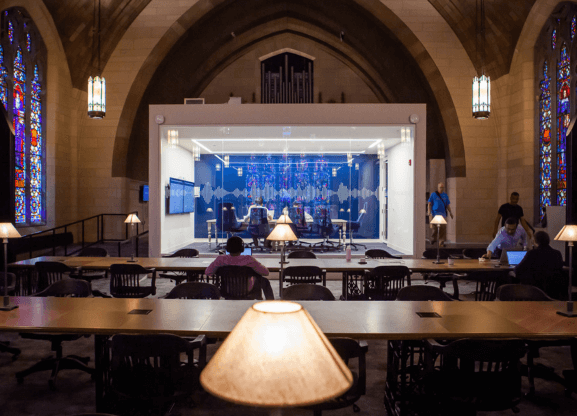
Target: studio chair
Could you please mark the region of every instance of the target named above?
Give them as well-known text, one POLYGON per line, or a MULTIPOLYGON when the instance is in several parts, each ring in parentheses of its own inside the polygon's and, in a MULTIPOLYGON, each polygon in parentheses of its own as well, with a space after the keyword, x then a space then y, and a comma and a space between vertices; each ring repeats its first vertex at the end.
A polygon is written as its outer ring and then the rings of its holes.
POLYGON ((509 283, 508 270, 500 270, 498 271, 493 271, 489 272, 481 271, 468 272, 465 278, 476 282, 475 301, 495 301, 497 289, 504 284, 509 283))
MULTIPOLYGON (((12 361, 16 360, 20 354, 21 350, 17 348, 11 347, 9 342, 0 341, 0 353, 8 353, 12 354, 12 361)), ((15 294, 16 286, 16 275, 12 273, 6 273, 7 287, 7 292, 9 296, 13 296, 15 294)), ((0 272, 0 294, 4 295, 4 279, 5 277, 4 272, 0 272)))
POLYGON ((322 286, 326 286, 326 271, 316 266, 290 266, 285 268, 282 276, 283 288, 285 282, 289 285, 302 284, 322 284, 322 286))
MULTIPOLYGON (((264 239, 270 234, 270 230, 267 215, 267 210, 262 207, 253 207, 250 212, 250 216, 249 221, 248 230, 251 237, 255 237, 258 239, 264 239)), ((265 250, 269 249, 260 244, 257 247, 252 241, 248 246, 254 249, 265 250)))
MULTIPOLYGON (((218 268, 213 278, 214 285, 218 287, 222 297, 228 300, 262 300, 262 288, 261 281, 262 277, 251 268, 244 266, 223 266, 218 268), (250 288, 251 282, 254 282, 252 288, 250 288)), ((274 300, 274 295, 270 294, 265 298, 268 300, 274 300)))
POLYGON ((520 360, 525 354, 525 344, 519 340, 482 340, 462 339, 443 345, 433 340, 427 340, 428 359, 426 361, 428 371, 424 379, 425 402, 433 414, 452 415, 474 415, 479 411, 495 411, 511 409, 516 413, 520 412, 517 406, 522 398, 520 360))
POLYGON ((298 239, 293 245, 293 247, 302 248, 311 247, 312 243, 301 241, 301 237, 303 237, 310 231, 309 227, 306 222, 306 217, 303 208, 299 207, 289 207, 289 217, 294 224, 291 224, 291 228, 295 234, 298 239))
POLYGON ((366 393, 366 355, 368 351, 368 344, 364 341, 358 341, 348 338, 331 338, 329 340, 337 352, 351 371, 353 375, 353 385, 346 393, 336 398, 323 403, 307 407, 309 409, 314 411, 314 416, 321 416, 323 410, 334 410, 352 406, 355 413, 361 410, 355 403, 366 393), (356 360, 356 366, 351 362, 356 360))
POLYGON ((293 251, 288 254, 287 258, 302 258, 315 259, 317 258, 315 254, 311 251, 305 250, 295 250, 297 251, 293 251))
MULTIPOLYGON (((179 285, 184 281, 190 282, 194 282, 200 280, 201 272, 193 271, 181 270, 183 271, 168 271, 159 273, 159 277, 163 278, 167 278, 175 282, 175 285, 179 285)), ((195 249, 180 249, 174 253, 163 257, 170 258, 192 258, 199 257, 199 251, 195 249)))
POLYGON ((404 266, 379 266, 371 270, 365 271, 363 286, 363 294, 362 298, 366 300, 395 300, 401 288, 411 285, 410 275, 411 276, 410 270, 404 266))
POLYGON ((320 235, 323 241, 315 243, 312 247, 321 249, 322 251, 331 250, 338 250, 341 246, 340 241, 336 243, 330 240, 331 236, 338 232, 338 227, 333 226, 330 214, 330 210, 326 207, 318 207, 313 222, 313 231, 320 235))
POLYGON ((193 342, 171 334, 143 335, 130 335, 120 334, 114 336, 107 343, 110 359, 109 366, 106 370, 104 392, 105 401, 115 413, 123 414, 137 412, 159 414, 164 414, 180 399, 190 398, 191 394, 200 387, 199 379, 200 373, 206 364, 206 341, 204 335, 196 337, 193 342), (186 362, 181 362, 181 354, 186 354, 187 358, 186 362), (195 359, 195 353, 198 349, 198 359, 195 359))
POLYGON ((156 270, 153 268, 147 269, 137 264, 113 264, 110 268, 110 294, 116 298, 143 298, 147 296, 156 294, 156 270), (152 276, 151 283, 149 286, 141 286, 139 281, 146 279, 151 272, 152 276))
POLYGON ((283 288, 283 300, 302 301, 333 301, 335 298, 331 291, 327 288, 323 286, 311 284, 296 284, 283 288))
MULTIPOLYGON (((70 277, 85 280, 90 282, 97 279, 106 278, 108 271, 106 270, 80 270, 79 272, 75 271, 70 273, 70 277)), ((108 257, 108 253, 106 249, 98 247, 89 247, 82 249, 78 256, 79 257, 108 257)))
POLYGON ((350 237, 351 237, 349 245, 356 250, 358 250, 357 246, 362 246, 366 251, 366 245, 358 243, 354 243, 354 233, 359 231, 362 225, 362 222, 366 212, 367 203, 365 201, 363 208, 359 211, 359 215, 356 221, 351 221, 349 225, 350 225, 349 232, 350 237))
POLYGON ((217 300, 221 298, 220 290, 213 284, 201 282, 188 282, 176 285, 164 298, 167 299, 212 299, 217 300))
MULTIPOLYGON (((241 231, 242 224, 237 220, 236 215, 236 211, 234 207, 233 203, 229 202, 218 203, 217 207, 216 226, 217 232, 223 232, 227 234, 227 238, 230 238, 230 236, 241 231)), ((225 247, 227 243, 220 243, 216 248, 217 251, 225 247)))
MULTIPOLYGON (((21 333, 20 336, 25 339, 41 340, 50 341, 52 351, 56 352, 56 357, 47 357, 26 370, 15 373, 18 384, 23 383, 25 377, 33 373, 44 371, 52 371, 49 381, 50 390, 55 390, 55 380, 60 370, 73 369, 84 371, 92 376, 94 375, 94 369, 87 366, 90 357, 81 357, 74 355, 63 357, 62 347, 62 343, 66 341, 72 341, 80 339, 84 335, 72 334, 27 333, 21 333)), ((36 297, 89 297, 91 294, 91 287, 89 282, 77 279, 66 279, 55 282, 44 290, 34 295, 36 297)))
POLYGON ((391 254, 385 250, 379 249, 370 249, 365 252, 365 256, 372 259, 401 259, 403 258, 399 256, 395 256, 391 254))
MULTIPOLYGON (((453 293, 452 298, 459 300, 459 293, 458 280, 466 276, 464 274, 450 273, 422 273, 423 278, 426 284, 431 280, 439 283, 439 286, 441 290, 445 288, 448 282, 452 282, 453 288, 453 293)), ((436 260, 437 256, 437 249, 428 249, 423 252, 422 258, 425 259, 436 260)), ((445 250, 439 250, 439 259, 447 260, 451 256, 449 252, 445 250)))
POLYGON ((41 261, 35 263, 34 267, 37 274, 37 292, 41 291, 56 282, 69 277, 71 273, 75 273, 80 274, 81 270, 80 268, 72 268, 61 262, 41 261))
POLYGON ((400 289, 397 295, 396 300, 401 301, 453 301, 453 298, 439 288, 433 286, 423 285, 415 285, 413 286, 407 286, 400 289))

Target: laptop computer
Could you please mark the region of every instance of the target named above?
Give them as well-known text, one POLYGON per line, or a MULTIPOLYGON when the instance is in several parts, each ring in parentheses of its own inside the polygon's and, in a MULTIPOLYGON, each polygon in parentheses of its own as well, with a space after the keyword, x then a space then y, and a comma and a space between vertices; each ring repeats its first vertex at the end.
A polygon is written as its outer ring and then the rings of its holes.
POLYGON ((528 250, 518 249, 503 249, 501 257, 500 264, 505 266, 514 267, 520 263, 526 254, 528 250))
MULTIPOLYGON (((242 251, 241 255, 252 255, 252 248, 250 247, 245 247, 243 253, 242 251)), ((226 253, 228 255, 230 254, 227 250, 226 253)))

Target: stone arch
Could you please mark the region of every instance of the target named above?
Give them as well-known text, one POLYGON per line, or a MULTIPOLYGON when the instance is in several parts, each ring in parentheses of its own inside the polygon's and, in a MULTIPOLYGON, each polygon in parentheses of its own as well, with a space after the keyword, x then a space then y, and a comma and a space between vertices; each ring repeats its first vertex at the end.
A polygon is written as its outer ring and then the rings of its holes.
MULTIPOLYGON (((374 19, 383 29, 389 31, 417 63, 438 106, 442 111, 437 115, 445 133, 444 145, 448 176, 465 176, 466 166, 462 133, 456 109, 448 89, 439 70, 431 57, 422 44, 403 21, 382 3, 369 0, 343 0, 340 5, 357 7, 359 16, 363 15, 364 19, 374 19)), ((138 109, 145 97, 146 89, 155 73, 162 65, 163 61, 176 44, 180 44, 193 33, 196 26, 221 14, 225 8, 234 6, 235 2, 200 0, 172 26, 153 49, 141 68, 132 85, 123 107, 115 137, 112 170, 112 176, 127 176, 125 165, 128 153, 129 139, 138 109)), ((234 40, 238 40, 240 34, 247 29, 266 22, 249 13, 245 14, 230 31, 230 25, 224 29, 220 27, 222 33, 236 32, 234 40)), ((338 37, 340 30, 335 23, 323 17, 316 27, 327 35, 331 34, 338 37)), ((286 15, 286 10, 294 8, 298 1, 284 1, 274 5, 275 9, 271 15, 280 18, 286 15)), ((310 27, 311 23, 307 14, 295 9, 291 15, 310 27)), ((227 39, 214 39, 212 43, 220 43, 215 49, 226 48, 227 39)), ((217 66, 212 56, 205 63, 213 68, 217 66)), ((363 45, 357 44, 359 54, 364 49, 363 45)), ((314 7, 326 7, 321 4, 314 7)), ((354 30, 346 33, 354 33, 354 30)))
POLYGON ((317 58, 315 57, 307 54, 303 52, 296 49, 290 48, 282 48, 277 50, 270 53, 264 55, 258 58, 261 62, 272 57, 285 53, 291 53, 308 59, 313 61, 317 58))

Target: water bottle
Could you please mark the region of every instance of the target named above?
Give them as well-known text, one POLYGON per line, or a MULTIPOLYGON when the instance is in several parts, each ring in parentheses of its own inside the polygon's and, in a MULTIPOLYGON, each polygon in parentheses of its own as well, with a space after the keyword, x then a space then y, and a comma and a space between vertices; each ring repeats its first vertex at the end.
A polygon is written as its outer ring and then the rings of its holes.
POLYGON ((350 245, 347 245, 346 250, 346 260, 347 262, 351 262, 352 256, 351 249, 350 245))

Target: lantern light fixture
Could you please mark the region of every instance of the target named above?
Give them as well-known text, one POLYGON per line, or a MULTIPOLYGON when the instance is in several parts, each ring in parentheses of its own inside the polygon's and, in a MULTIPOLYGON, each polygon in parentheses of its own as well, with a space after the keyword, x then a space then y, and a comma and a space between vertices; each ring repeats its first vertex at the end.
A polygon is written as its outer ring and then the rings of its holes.
POLYGON ((480 60, 482 72, 480 77, 476 75, 473 79, 472 90, 472 114, 474 118, 481 120, 488 119, 490 114, 491 96, 490 77, 485 75, 484 69, 485 61, 485 17, 484 0, 477 0, 476 9, 476 46, 477 60, 479 60, 479 49, 481 49, 481 58, 480 60), (479 37, 481 44, 481 48, 479 48, 479 37))
POLYGON ((101 19, 100 6, 100 0, 98 0, 98 9, 96 6, 96 0, 95 0, 94 7, 94 12, 93 37, 93 50, 95 41, 97 44, 97 61, 98 59, 97 75, 88 77, 88 117, 96 119, 101 119, 105 116, 106 110, 106 85, 105 78, 101 75, 100 56, 100 23, 101 19))

